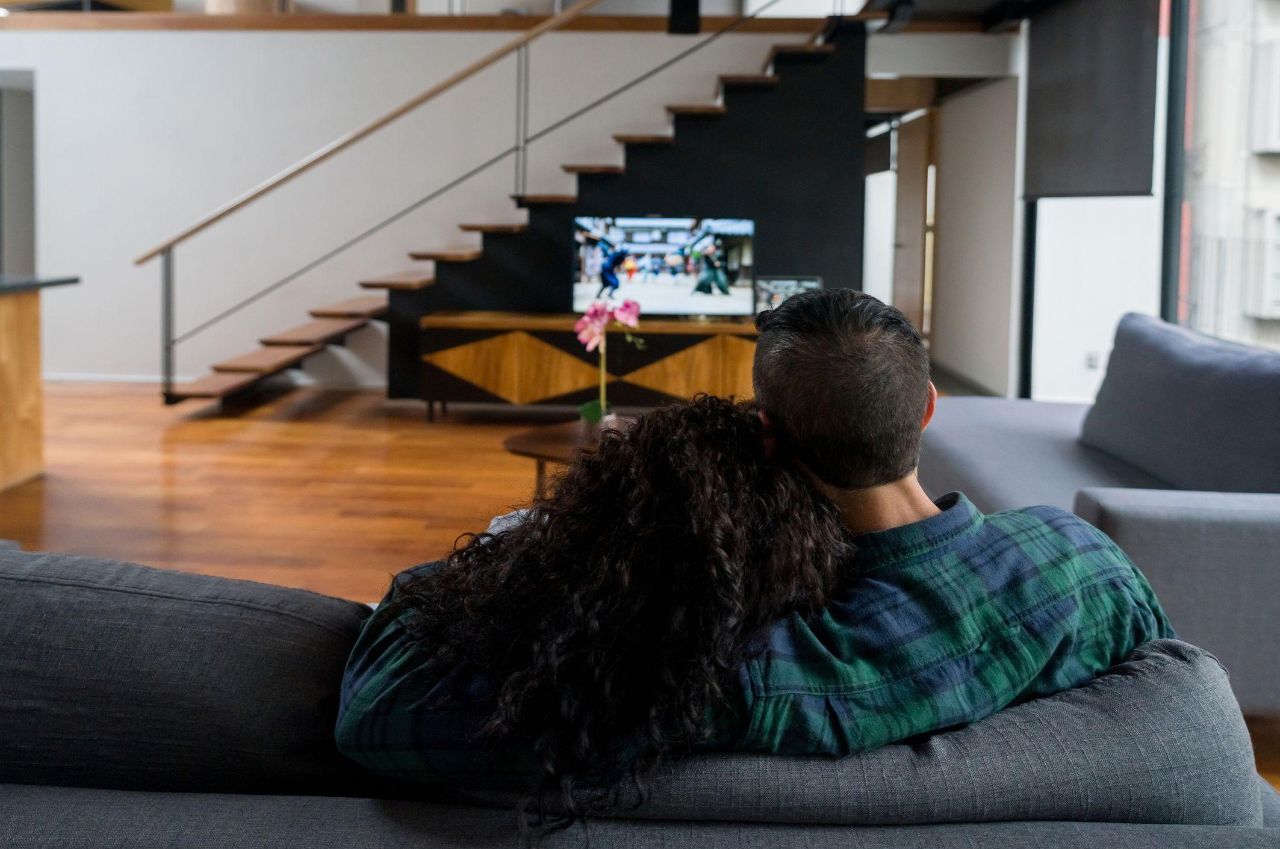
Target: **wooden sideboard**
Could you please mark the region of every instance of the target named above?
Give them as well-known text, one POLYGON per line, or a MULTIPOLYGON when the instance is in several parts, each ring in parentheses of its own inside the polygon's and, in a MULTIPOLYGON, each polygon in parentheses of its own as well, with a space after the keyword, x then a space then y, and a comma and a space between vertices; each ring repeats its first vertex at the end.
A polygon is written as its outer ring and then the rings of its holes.
MULTIPOLYGON (((436 312, 421 318, 422 396, 433 409, 435 402, 464 401, 507 404, 578 405, 595 397, 599 383, 597 354, 586 352, 572 330, 578 316, 487 312, 436 312)), ((622 406, 650 406, 703 392, 722 396, 751 397, 751 368, 756 333, 750 319, 679 320, 643 318, 633 335, 643 340, 642 348, 627 342, 621 329, 608 332, 608 389, 610 404, 622 406)))
POLYGON ((0 275, 0 491, 39 476, 43 469, 43 396, 40 343, 40 290, 47 287, 77 283, 77 278, 40 279, 13 275, 0 275))

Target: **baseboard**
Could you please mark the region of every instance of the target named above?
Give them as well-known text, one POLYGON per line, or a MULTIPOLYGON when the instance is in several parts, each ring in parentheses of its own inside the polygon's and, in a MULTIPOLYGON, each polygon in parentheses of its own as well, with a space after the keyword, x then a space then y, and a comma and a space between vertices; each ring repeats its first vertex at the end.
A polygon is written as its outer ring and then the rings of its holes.
MULTIPOLYGON (((43 381, 51 382, 130 383, 160 384, 161 380, 159 375, 112 374, 66 372, 53 372, 43 374, 43 381)), ((308 376, 295 376, 291 375, 287 378, 296 386, 326 389, 359 390, 385 389, 385 381, 360 381, 320 382, 308 376)), ((175 375, 175 382, 180 383, 197 379, 195 375, 175 375)))
POLYGON ((987 397, 1006 397, 1004 393, 994 391, 935 362, 930 364, 936 383, 949 384, 962 391, 954 391, 945 394, 982 396, 987 397))
MULTIPOLYGON (((43 375, 43 380, 50 382, 86 382, 109 383, 139 383, 160 384, 160 377, 156 375, 114 374, 67 372, 50 372, 43 375)), ((194 380, 194 376, 180 376, 175 379, 179 381, 194 380)))

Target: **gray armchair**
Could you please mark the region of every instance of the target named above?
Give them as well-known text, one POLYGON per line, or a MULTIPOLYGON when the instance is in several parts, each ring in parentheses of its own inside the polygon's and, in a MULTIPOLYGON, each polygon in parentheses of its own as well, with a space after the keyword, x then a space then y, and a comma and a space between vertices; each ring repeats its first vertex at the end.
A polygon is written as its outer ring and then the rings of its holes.
POLYGON ((1072 510, 1110 535, 1148 576, 1180 636, 1215 653, 1232 673, 1232 685, 1246 714, 1280 716, 1280 354, 1219 341, 1149 317, 1129 315, 1121 321, 1103 385, 1093 406, 995 398, 943 398, 923 442, 920 482, 932 496, 960 489, 987 513, 1042 503, 1072 510))
POLYGON ((1085 488, 1075 498, 1075 512, 1111 536, 1139 565, 1156 589, 1178 633, 1218 656, 1232 673, 1232 687, 1245 714, 1274 714, 1280 706, 1280 575, 1280 494, 1217 493, 1192 491, 1085 488))

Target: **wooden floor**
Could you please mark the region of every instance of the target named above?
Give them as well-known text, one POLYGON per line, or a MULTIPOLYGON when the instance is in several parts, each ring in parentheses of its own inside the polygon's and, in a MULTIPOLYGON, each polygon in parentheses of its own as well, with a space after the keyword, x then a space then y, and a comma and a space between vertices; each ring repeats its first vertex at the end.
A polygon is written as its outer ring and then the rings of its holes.
POLYGON ((531 497, 535 462, 509 455, 501 448, 504 437, 537 422, 481 412, 448 416, 428 426, 420 405, 387 404, 379 393, 294 390, 258 407, 225 413, 193 402, 165 409, 153 386, 49 383, 46 390, 46 476, 0 494, 0 539, 15 539, 28 549, 108 557, 179 570, 270 582, 365 601, 378 600, 393 573, 447 553, 460 533, 482 529, 490 518, 531 497))
MULTIPOLYGON (((154 386, 52 383, 46 386, 46 476, 0 494, 0 539, 15 539, 28 549, 113 558, 180 570, 270 582, 365 601, 378 600, 394 572, 447 553, 460 533, 482 529, 490 518, 530 498, 535 463, 508 454, 501 448, 505 436, 550 418, 471 409, 427 425, 420 405, 388 404, 379 393, 295 390, 255 407, 223 413, 192 403, 165 409, 154 386)), ((1260 772, 1280 789, 1280 723, 1252 723, 1260 772)))

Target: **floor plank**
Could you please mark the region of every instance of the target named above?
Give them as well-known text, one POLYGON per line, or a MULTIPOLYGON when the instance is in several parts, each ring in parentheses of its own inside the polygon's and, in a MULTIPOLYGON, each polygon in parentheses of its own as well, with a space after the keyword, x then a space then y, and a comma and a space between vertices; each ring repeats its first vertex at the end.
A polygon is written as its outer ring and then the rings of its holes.
POLYGON ((1247 722, 1255 750, 1255 758, 1260 775, 1279 791, 1280 789, 1280 718, 1249 718, 1247 722))

